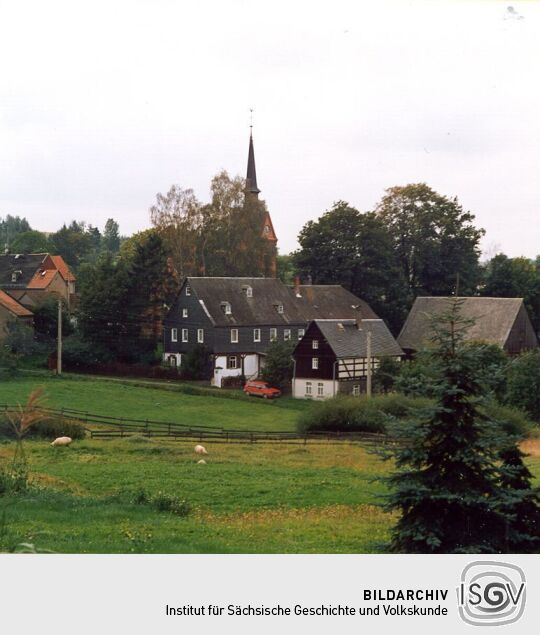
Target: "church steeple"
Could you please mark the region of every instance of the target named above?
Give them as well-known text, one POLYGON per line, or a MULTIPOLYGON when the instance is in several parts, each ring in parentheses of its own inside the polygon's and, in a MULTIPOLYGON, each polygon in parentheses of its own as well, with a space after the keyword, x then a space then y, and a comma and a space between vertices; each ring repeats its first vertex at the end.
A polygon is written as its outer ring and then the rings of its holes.
POLYGON ((260 192, 260 190, 257 185, 255 161, 253 141, 252 130, 252 126, 250 126, 250 135, 249 144, 248 159, 246 181, 246 192, 253 194, 257 197, 260 192))

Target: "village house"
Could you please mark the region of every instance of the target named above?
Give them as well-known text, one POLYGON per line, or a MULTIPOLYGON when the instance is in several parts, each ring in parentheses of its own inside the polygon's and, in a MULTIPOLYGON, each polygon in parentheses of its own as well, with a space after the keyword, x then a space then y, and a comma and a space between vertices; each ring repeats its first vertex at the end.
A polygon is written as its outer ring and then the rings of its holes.
POLYGON ((359 319, 377 317, 366 303, 338 285, 302 285, 288 286, 275 278, 249 278, 189 277, 184 280, 179 294, 164 321, 164 360, 171 365, 180 366, 184 355, 188 353, 198 344, 203 344, 212 355, 212 383, 220 388, 226 378, 232 377, 249 379, 260 375, 267 349, 272 341, 287 341, 298 342, 304 335, 310 320, 325 318, 359 319))
MULTIPOLYGON (((522 298, 463 297, 459 299, 461 303, 461 316, 473 322, 465 333, 465 340, 473 342, 483 342, 500 346, 508 354, 515 355, 538 347, 538 340, 522 298)), ((398 338, 398 342, 405 352, 410 355, 428 346, 433 335, 430 320, 448 310, 451 299, 443 297, 417 297, 398 338)))
POLYGON ((38 254, 7 254, 0 255, 0 289, 26 308, 32 310, 43 303, 49 298, 63 299, 68 307, 72 304, 75 296, 75 286, 76 278, 61 256, 44 253, 38 254))
POLYGON ((368 370, 370 362, 372 374, 379 366, 381 358, 386 357, 401 360, 403 352, 382 319, 316 319, 310 323, 304 336, 293 351, 294 371, 292 386, 293 397, 303 399, 327 399, 340 394, 359 395, 366 392, 368 370), (368 351, 368 337, 371 337, 371 351, 368 351))
POLYGON ((33 319, 33 313, 23 306, 4 291, 0 290, 0 342, 6 337, 9 324, 14 321, 25 323, 31 326, 33 319))

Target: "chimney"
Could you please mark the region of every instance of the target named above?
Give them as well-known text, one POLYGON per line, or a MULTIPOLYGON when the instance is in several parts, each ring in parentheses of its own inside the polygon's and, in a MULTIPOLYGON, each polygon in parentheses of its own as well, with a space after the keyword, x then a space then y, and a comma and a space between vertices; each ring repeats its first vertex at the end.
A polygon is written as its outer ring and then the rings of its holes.
POLYGON ((296 274, 294 281, 294 291, 295 295, 297 298, 301 298, 302 297, 300 291, 300 277, 297 275, 296 274))

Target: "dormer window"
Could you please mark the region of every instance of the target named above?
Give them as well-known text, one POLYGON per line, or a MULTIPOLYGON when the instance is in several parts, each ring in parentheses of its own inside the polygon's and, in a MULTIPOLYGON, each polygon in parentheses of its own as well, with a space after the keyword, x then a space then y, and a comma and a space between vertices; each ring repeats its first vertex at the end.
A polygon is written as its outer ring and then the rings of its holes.
POLYGON ((17 273, 15 272, 13 272, 11 276, 11 280, 12 282, 16 282, 17 280, 17 273))
POLYGON ((253 297, 253 290, 251 286, 247 285, 246 285, 242 287, 242 290, 246 297, 250 298, 253 297))
POLYGON ((283 314, 284 312, 284 308, 282 304, 276 304, 274 305, 276 309, 278 314, 283 314))
POLYGON ((224 314, 227 315, 231 315, 232 313, 232 308, 230 303, 228 302, 222 302, 221 304, 221 308, 224 314))

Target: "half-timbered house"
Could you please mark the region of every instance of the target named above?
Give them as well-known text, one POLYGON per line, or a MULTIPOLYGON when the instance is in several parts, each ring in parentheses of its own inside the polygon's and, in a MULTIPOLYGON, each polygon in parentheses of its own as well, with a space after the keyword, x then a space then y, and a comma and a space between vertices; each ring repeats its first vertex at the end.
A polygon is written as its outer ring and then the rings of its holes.
POLYGON ((304 336, 294 350, 293 396, 297 398, 312 399, 326 399, 341 394, 360 395, 366 391, 368 368, 370 361, 372 373, 378 368, 381 358, 386 357, 401 359, 403 352, 382 319, 343 320, 331 319, 316 319, 310 323, 304 336), (371 357, 368 357, 368 333, 371 333, 371 357))

